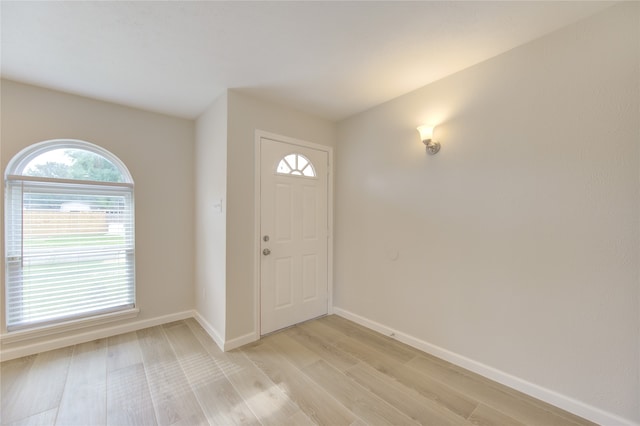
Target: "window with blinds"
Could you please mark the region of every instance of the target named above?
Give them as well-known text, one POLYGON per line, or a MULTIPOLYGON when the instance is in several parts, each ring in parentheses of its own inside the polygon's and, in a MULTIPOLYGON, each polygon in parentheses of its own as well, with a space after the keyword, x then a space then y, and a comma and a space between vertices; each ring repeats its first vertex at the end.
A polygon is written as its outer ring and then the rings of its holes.
POLYGON ((8 331, 24 329, 122 310, 135 307, 134 214, 133 182, 127 169, 119 159, 96 145, 79 141, 49 141, 29 147, 12 159, 5 175, 5 202, 6 322, 8 331))

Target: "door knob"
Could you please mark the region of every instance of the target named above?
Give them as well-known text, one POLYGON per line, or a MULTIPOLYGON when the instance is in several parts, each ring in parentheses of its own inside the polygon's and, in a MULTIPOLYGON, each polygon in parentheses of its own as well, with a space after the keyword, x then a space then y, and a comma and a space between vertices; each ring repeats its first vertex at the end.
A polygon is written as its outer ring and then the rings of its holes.
POLYGON ((267 256, 270 255, 271 252, 270 249, 266 248, 262 251, 263 255, 267 256))

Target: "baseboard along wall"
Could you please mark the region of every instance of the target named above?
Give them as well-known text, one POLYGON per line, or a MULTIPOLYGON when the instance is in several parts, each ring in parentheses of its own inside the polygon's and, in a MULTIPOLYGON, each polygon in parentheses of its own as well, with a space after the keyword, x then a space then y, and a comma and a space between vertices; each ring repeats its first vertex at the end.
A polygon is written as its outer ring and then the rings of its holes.
POLYGON ((554 391, 540 386, 502 371, 425 341, 344 309, 333 307, 333 313, 370 329, 395 339, 410 346, 442 359, 533 397, 565 410, 576 415, 599 424, 606 425, 631 426, 640 426, 640 424, 634 422, 554 391))
POLYGON ((41 337, 31 343, 8 349, 0 348, 0 361, 4 361, 70 346, 134 331, 167 323, 194 317, 194 311, 189 310, 142 320, 104 327, 88 331, 79 332, 75 334, 66 336, 58 337, 54 334, 49 337, 41 337))

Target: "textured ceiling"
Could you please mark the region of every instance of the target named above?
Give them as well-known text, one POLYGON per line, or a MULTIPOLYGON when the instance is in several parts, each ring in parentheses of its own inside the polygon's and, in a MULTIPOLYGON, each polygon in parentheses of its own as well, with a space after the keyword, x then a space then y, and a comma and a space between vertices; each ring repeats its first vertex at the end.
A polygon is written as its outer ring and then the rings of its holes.
POLYGON ((23 2, 1 1, 1 74, 6 78, 181 117, 196 118, 224 89, 231 88, 334 120, 362 111, 513 48, 611 6, 612 2, 437 2, 239 2, 127 1, 23 2))

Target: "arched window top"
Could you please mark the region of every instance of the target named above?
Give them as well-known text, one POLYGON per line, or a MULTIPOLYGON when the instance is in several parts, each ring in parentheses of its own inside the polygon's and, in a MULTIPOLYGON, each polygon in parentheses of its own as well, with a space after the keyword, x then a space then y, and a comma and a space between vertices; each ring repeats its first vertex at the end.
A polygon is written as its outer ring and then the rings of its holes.
POLYGON ((301 154, 289 154, 280 160, 276 170, 277 174, 311 177, 316 177, 316 173, 312 163, 308 158, 301 154))
POLYGON ((102 182, 127 183, 132 184, 133 180, 126 166, 115 156, 108 151, 96 145, 87 142, 75 140, 52 140, 35 144, 25 149, 15 156, 8 165, 5 177, 14 176, 27 176, 32 177, 102 182))

